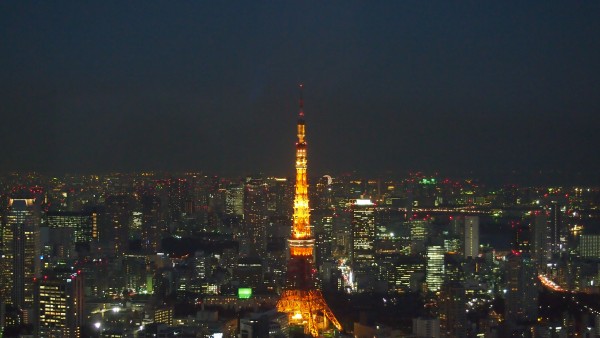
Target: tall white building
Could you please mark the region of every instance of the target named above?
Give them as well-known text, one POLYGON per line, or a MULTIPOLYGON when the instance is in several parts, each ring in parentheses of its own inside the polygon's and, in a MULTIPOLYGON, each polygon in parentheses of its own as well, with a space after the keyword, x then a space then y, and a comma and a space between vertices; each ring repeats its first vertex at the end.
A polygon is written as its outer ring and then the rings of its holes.
POLYGON ((464 257, 467 258, 469 257, 474 258, 479 255, 479 216, 465 216, 464 221, 464 257))

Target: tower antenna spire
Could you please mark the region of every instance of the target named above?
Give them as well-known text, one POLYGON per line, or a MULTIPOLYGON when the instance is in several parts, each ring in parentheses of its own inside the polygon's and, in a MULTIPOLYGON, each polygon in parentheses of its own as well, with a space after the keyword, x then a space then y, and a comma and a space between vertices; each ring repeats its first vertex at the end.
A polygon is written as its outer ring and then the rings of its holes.
POLYGON ((300 95, 299 104, 299 115, 300 117, 304 117, 304 113, 303 109, 304 107, 303 94, 303 90, 304 86, 303 83, 300 83, 299 86, 300 95))

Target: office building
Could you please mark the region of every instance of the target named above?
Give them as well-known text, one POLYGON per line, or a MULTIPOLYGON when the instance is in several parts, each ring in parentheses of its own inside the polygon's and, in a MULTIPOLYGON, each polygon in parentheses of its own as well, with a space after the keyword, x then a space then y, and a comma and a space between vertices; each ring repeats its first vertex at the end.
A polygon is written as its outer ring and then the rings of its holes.
POLYGON ((600 235, 581 235, 579 245, 579 256, 583 258, 592 259, 600 259, 600 235))
POLYGON ((84 212, 52 211, 46 213, 45 221, 46 219, 46 226, 51 229, 58 229, 69 228, 74 229, 74 238, 75 242, 84 243, 89 243, 97 237, 98 217, 97 212, 94 211, 84 212))
POLYGON ((543 266, 548 262, 549 256, 548 243, 549 231, 548 222, 548 218, 546 214, 540 211, 536 211, 531 213, 529 220, 530 220, 532 236, 532 245, 531 249, 532 257, 538 265, 543 266))
POLYGON ((73 273, 54 273, 50 275, 46 275, 36 280, 35 300, 37 315, 37 328, 40 337, 57 338, 61 337, 68 338, 79 338, 81 335, 81 328, 84 323, 84 278, 79 272, 73 273))
POLYGON ((537 317, 538 303, 538 292, 536 268, 529 254, 514 252, 507 257, 506 273, 507 291, 505 304, 506 316, 506 320, 518 323, 535 321, 537 317))
POLYGON ((413 335, 417 337, 436 338, 440 338, 440 322, 439 318, 433 318, 419 317, 412 319, 412 331, 413 335))
POLYGON ((479 253, 479 216, 464 216, 464 258, 470 258, 468 257, 474 258, 478 257, 479 253))
POLYGON ((563 230, 561 205, 555 201, 551 201, 549 208, 549 248, 552 255, 559 255, 562 250, 567 248, 563 248, 563 241, 565 237, 565 228, 563 230))
POLYGON ((245 235, 248 239, 248 255, 262 257, 266 254, 267 240, 267 235, 266 231, 268 224, 267 195, 267 186, 262 179, 249 177, 245 183, 244 192, 244 230, 245 235))
POLYGON ((100 244, 107 254, 114 256, 122 256, 127 252, 128 248, 130 226, 133 218, 132 206, 130 197, 126 195, 114 195, 108 197, 105 202, 106 210, 105 208, 104 219, 99 230, 99 238, 100 244))
POLYGON ((32 198, 15 198, 9 200, 9 209, 6 222, 2 228, 3 267, 2 276, 2 301, 21 309, 32 309, 34 301, 34 288, 33 279, 40 276, 41 265, 40 213, 38 203, 32 198))
POLYGON ((442 284, 444 280, 445 271, 444 260, 444 254, 445 254, 443 246, 439 245, 433 245, 427 247, 426 254, 427 259, 426 278, 427 285, 429 290, 434 292, 439 291, 442 284))
POLYGON ((148 253, 157 253, 161 248, 161 241, 167 232, 167 225, 164 219, 162 210, 163 206, 160 197, 153 195, 145 195, 141 197, 142 211, 142 223, 141 232, 142 248, 148 253))
POLYGON ((440 327, 442 332, 442 336, 450 338, 458 338, 467 337, 466 296, 465 289, 460 282, 453 281, 444 283, 441 288, 439 300, 439 311, 440 327))

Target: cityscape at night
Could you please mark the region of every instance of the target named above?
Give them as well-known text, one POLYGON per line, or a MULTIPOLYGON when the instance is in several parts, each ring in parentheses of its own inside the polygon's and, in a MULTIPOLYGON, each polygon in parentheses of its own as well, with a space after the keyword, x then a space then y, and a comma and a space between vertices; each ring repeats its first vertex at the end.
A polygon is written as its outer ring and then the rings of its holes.
POLYGON ((103 2, 41 2, 7 1, 0 3, 0 295, 0 337, 95 338, 129 337, 278 338, 313 337, 406 338, 600 337, 600 133, 600 1, 535 1, 525 2, 361 1, 103 2))

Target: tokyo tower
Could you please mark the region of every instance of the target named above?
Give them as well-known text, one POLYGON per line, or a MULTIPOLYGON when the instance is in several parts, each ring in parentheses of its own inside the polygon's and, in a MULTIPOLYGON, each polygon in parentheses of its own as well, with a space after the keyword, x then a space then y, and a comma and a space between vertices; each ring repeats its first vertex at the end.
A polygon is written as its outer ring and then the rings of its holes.
POLYGON ((300 106, 297 125, 296 162, 296 178, 292 233, 289 240, 290 256, 287 267, 286 285, 277 305, 277 311, 287 313, 289 324, 303 326, 305 333, 317 338, 320 331, 328 328, 328 319, 338 330, 342 329, 340 324, 330 309, 317 286, 315 275, 316 271, 313 265, 313 252, 315 240, 312 236, 309 224, 309 208, 307 174, 307 144, 305 138, 305 125, 302 93, 303 85, 300 84, 300 106))

